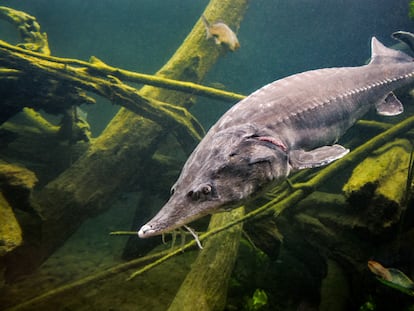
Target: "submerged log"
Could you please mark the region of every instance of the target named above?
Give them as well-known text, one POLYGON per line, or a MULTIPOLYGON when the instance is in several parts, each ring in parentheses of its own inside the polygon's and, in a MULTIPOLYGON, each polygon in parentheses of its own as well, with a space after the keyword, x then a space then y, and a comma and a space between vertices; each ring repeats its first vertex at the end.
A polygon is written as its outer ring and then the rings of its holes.
POLYGON ((21 228, 12 210, 12 208, 4 196, 2 192, 0 192, 0 257, 11 251, 22 243, 22 233, 21 228))
POLYGON ((407 182, 410 160, 410 155, 413 149, 412 143, 405 139, 399 139, 386 144, 377 150, 359 164, 353 171, 352 175, 344 186, 343 190, 350 204, 366 216, 370 231, 373 233, 377 233, 392 226, 398 222, 403 211, 410 185, 407 186, 407 182))
MULTIPOLYGON (((241 235, 242 225, 238 224, 230 229, 219 233, 209 238, 198 256, 186 278, 180 288, 168 310, 169 311, 196 310, 204 310, 208 311, 221 310, 225 308, 229 280, 237 255, 241 235)), ((210 223, 209 229, 212 230, 241 217, 244 213, 244 208, 239 208, 231 212, 214 215, 210 223)))
POLYGON ((4 274, 5 266, 2 261, 2 257, 8 253, 12 251, 17 247, 20 246, 23 240, 21 227, 16 218, 13 211, 11 206, 5 198, 2 192, 0 192, 0 286, 2 286, 5 282, 4 274))
POLYGON ((30 205, 29 201, 32 189, 37 182, 37 178, 34 173, 27 169, 23 167, 0 161, 0 189, 5 195, 8 201, 15 202, 13 205, 15 208, 19 208, 23 210, 27 209, 30 205))
MULTIPOLYGON (((85 103, 94 103, 94 99, 87 96, 79 89, 64 83, 60 83, 55 79, 42 76, 40 70, 35 70, 28 68, 22 69, 24 61, 12 53, 17 51, 30 53, 40 56, 48 57, 50 54, 46 33, 40 31, 40 26, 34 17, 26 13, 9 8, 0 6, 0 18, 12 23, 19 31, 22 42, 15 47, 4 42, 1 44, 6 47, 0 58, 0 64, 2 68, 0 75, 1 84, 0 89, 0 94, 2 99, 1 106, 0 124, 4 122, 24 108, 29 107, 36 109, 42 109, 47 112, 54 114, 62 113, 73 105, 85 103)), ((34 58, 33 62, 40 67, 43 66, 34 58)))
POLYGON ((79 158, 88 148, 89 127, 86 123, 69 120, 60 127, 52 124, 44 119, 40 114, 29 108, 24 108, 21 113, 1 125, 0 130, 1 141, 0 146, 0 154, 3 159, 9 162, 16 163, 24 163, 24 165, 35 173, 39 181, 36 185, 38 188, 43 186, 55 178, 63 171, 79 158))
POLYGON ((321 302, 319 306, 319 311, 332 311, 330 310, 343 311, 348 310, 347 304, 347 300, 351 299, 349 298, 349 287, 347 278, 341 266, 337 263, 331 259, 327 259, 327 275, 324 279, 322 283, 321 290, 321 302))
MULTIPOLYGON (((23 248, 36 247, 35 255, 39 262, 46 258, 75 230, 83 220, 89 216, 100 212, 110 207, 110 203, 123 191, 133 185, 137 186, 149 172, 147 164, 153 153, 171 131, 177 131, 177 137, 183 137, 182 132, 170 123, 157 123, 125 109, 121 109, 104 131, 92 144, 88 151, 66 171, 36 194, 33 202, 36 210, 42 217, 42 222, 39 228, 42 238, 31 245, 25 245, 17 256, 8 256, 8 263, 7 272, 10 279, 19 274, 21 260, 27 255, 23 248)), ((181 80, 199 82, 224 50, 208 43, 205 38, 205 28, 199 20, 182 45, 170 60, 157 74, 163 77, 168 77, 181 80)), ((226 17, 226 21, 232 28, 237 28, 247 4, 247 0, 212 0, 204 13, 209 19, 216 20, 226 17)), ((179 106, 189 105, 192 101, 191 95, 163 90, 153 87, 146 86, 140 90, 139 95, 163 102, 169 102, 179 106)))
POLYGON ((30 212, 30 208, 29 199, 33 188, 37 180, 36 176, 26 168, 1 161, 0 164, 0 273, 0 284, 3 284, 3 274, 4 266, 2 263, 2 258, 7 254, 11 252, 21 245, 23 241, 22 223, 22 219, 17 219, 13 210, 13 208, 18 208, 21 212, 19 213, 24 214, 30 212))
POLYGON ((39 52, 50 56, 50 51, 47 38, 47 34, 40 31, 40 26, 35 17, 32 16, 24 12, 15 10, 4 6, 0 6, 0 19, 3 19, 15 25, 19 31, 19 33, 23 41, 24 42, 17 45, 27 50, 39 52))

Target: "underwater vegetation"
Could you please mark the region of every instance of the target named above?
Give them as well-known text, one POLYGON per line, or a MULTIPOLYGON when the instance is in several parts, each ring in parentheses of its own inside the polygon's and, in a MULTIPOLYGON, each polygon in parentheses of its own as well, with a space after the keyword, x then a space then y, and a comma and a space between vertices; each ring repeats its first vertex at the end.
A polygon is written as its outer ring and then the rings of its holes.
POLYGON ((410 1, 409 6, 409 17, 412 19, 414 19, 414 1, 410 1))
POLYGON ((252 297, 247 299, 246 306, 246 310, 251 311, 256 311, 260 310, 265 306, 267 305, 268 301, 268 297, 265 291, 260 289, 256 289, 254 292, 252 297))

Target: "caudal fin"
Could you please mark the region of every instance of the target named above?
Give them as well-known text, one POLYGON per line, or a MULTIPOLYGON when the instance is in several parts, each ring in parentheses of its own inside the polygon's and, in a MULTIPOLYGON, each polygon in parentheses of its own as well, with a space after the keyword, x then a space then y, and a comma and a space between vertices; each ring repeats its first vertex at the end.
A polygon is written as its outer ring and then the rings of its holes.
POLYGON ((377 64, 395 62, 395 63, 408 62, 413 62, 413 58, 403 52, 392 49, 385 46, 379 41, 374 37, 372 37, 371 44, 371 59, 370 64, 377 64))

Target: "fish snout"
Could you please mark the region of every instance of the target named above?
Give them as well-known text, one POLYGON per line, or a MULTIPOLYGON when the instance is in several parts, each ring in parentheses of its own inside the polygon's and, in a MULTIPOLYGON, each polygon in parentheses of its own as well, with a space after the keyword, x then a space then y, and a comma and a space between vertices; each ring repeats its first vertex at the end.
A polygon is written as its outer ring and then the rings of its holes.
POLYGON ((152 236, 155 232, 155 231, 151 225, 145 224, 147 225, 143 225, 138 232, 139 239, 140 238, 146 238, 152 236))

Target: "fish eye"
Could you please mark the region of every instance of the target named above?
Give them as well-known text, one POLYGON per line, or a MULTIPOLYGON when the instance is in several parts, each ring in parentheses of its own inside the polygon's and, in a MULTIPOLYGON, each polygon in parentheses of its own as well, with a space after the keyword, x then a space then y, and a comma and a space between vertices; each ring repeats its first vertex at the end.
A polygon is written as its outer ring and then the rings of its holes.
POLYGON ((202 192, 204 195, 207 195, 211 193, 211 186, 209 185, 205 185, 204 187, 203 185, 202 192))

